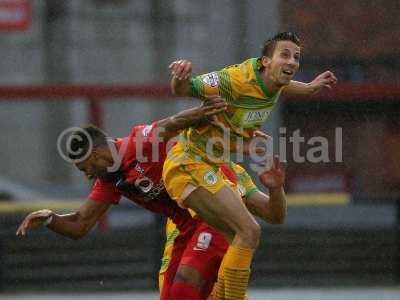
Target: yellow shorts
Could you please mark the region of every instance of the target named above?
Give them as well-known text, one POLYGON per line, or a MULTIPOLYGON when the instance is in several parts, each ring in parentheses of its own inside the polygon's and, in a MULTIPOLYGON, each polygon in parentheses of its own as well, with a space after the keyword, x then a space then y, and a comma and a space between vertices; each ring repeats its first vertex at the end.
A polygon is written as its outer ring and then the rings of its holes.
POLYGON ((188 195, 197 187, 202 187, 214 194, 220 190, 223 186, 230 186, 226 181, 224 176, 218 165, 209 164, 195 157, 195 155, 187 153, 181 144, 177 143, 169 152, 163 168, 163 181, 167 191, 172 199, 176 201, 180 206, 186 208, 183 204, 183 202, 188 195))
POLYGON ((167 221, 165 229, 166 237, 164 248, 163 256, 161 260, 161 266, 159 272, 159 289, 161 294, 164 283, 164 275, 165 273, 168 269, 170 261, 171 261, 173 248, 175 241, 176 238, 179 234, 180 233, 176 226, 172 221, 169 217, 167 221))
POLYGON ((159 273, 158 281, 159 283, 159 291, 161 295, 162 291, 164 283, 164 273, 159 273))
POLYGON ((170 260, 171 260, 174 243, 176 238, 180 233, 176 226, 172 221, 170 218, 168 218, 166 224, 165 228, 166 240, 165 242, 163 256, 161 261, 161 265, 159 273, 161 274, 166 272, 168 268, 170 260))

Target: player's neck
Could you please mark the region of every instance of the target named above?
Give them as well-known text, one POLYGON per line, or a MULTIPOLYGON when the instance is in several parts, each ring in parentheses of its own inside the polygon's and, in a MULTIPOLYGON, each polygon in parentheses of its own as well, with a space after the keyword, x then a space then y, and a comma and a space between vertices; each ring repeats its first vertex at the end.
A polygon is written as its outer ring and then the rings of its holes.
POLYGON ((261 73, 261 76, 266 87, 268 92, 273 95, 274 95, 280 90, 282 86, 276 84, 274 80, 272 79, 268 73, 267 69, 264 68, 261 73))

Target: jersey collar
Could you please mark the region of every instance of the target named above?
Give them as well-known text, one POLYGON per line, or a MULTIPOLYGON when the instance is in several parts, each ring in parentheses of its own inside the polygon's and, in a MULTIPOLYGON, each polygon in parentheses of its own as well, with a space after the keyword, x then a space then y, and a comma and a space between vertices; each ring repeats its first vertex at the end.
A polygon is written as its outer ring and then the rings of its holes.
POLYGON ((259 68, 259 62, 260 58, 253 58, 252 61, 253 70, 255 74, 257 83, 260 87, 265 95, 269 98, 271 98, 275 96, 277 94, 273 94, 269 92, 261 76, 261 74, 259 68))

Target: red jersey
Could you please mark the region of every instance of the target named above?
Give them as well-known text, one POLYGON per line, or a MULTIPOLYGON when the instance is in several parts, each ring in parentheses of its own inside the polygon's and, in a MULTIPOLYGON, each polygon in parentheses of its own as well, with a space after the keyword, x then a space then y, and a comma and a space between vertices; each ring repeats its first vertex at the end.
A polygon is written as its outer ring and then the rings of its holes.
POLYGON ((180 208, 175 201, 171 200, 166 190, 162 181, 162 170, 164 161, 166 157, 166 144, 157 142, 157 124, 156 122, 151 125, 143 125, 134 127, 128 137, 115 139, 116 152, 120 155, 121 161, 115 180, 109 181, 97 179, 89 196, 90 200, 106 203, 118 204, 122 195, 142 207, 155 213, 163 214, 173 220, 179 230, 185 230, 190 224, 199 222, 192 218, 189 212, 185 209, 180 208))

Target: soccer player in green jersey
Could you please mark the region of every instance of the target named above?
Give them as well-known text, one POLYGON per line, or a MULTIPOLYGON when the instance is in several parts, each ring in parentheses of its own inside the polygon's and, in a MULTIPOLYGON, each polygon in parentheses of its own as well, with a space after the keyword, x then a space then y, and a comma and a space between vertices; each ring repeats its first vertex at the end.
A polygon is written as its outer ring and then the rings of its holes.
POLYGON ((281 93, 296 95, 310 95, 319 91, 325 87, 330 88, 337 80, 333 73, 329 71, 322 73, 309 83, 296 82, 292 80, 299 68, 301 52, 300 40, 294 33, 284 32, 278 34, 266 42, 263 48, 261 57, 249 59, 240 64, 227 67, 221 70, 192 78, 192 64, 186 60, 175 61, 170 66, 172 75, 171 86, 173 94, 180 96, 192 96, 202 99, 211 95, 220 95, 227 103, 227 109, 208 122, 185 130, 181 135, 183 139, 172 148, 164 165, 163 174, 164 183, 169 194, 180 206, 192 209, 200 217, 226 235, 231 243, 225 257, 218 281, 224 294, 220 298, 233 299, 243 299, 247 288, 253 254, 259 243, 260 227, 240 200, 239 195, 223 182, 223 176, 216 167, 225 160, 219 153, 224 152, 228 142, 208 147, 210 141, 216 138, 225 141, 226 133, 229 133, 229 150, 234 152, 240 149, 238 141, 249 141, 268 118, 281 93))

